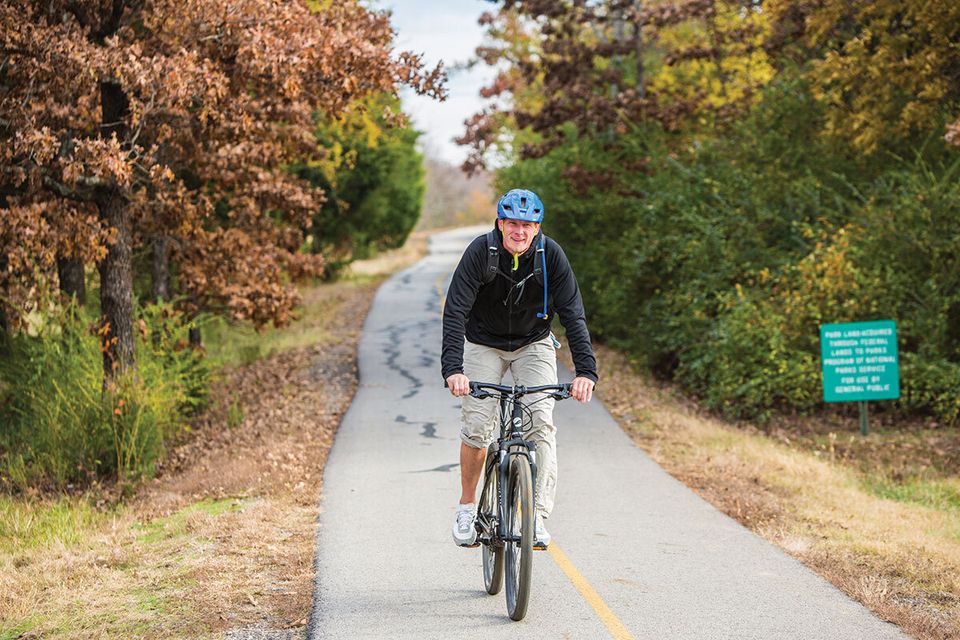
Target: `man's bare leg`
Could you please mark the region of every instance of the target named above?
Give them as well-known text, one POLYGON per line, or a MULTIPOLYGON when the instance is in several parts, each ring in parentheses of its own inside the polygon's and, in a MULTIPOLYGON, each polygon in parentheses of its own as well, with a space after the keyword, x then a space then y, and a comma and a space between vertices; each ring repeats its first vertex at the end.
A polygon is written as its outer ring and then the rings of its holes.
POLYGON ((486 448, 477 449, 461 441, 460 455, 461 477, 462 492, 460 500, 460 504, 470 504, 475 502, 476 488, 482 471, 486 453, 486 448))

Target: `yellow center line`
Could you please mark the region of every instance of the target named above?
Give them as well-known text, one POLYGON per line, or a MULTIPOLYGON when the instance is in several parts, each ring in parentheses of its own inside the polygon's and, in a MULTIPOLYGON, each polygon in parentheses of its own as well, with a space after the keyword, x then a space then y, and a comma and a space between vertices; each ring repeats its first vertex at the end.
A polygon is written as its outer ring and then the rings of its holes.
POLYGON ((548 553, 595 612, 606 627, 614 640, 634 640, 634 636, 630 632, 618 618, 590 584, 558 546, 554 540, 548 547, 548 553))

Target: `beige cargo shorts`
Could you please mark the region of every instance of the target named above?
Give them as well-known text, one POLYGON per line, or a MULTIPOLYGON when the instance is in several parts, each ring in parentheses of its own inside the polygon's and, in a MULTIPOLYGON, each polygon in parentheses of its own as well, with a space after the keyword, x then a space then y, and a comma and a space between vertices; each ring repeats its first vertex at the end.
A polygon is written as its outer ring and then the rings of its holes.
MULTIPOLYGON (((464 374, 473 382, 501 383, 506 371, 510 371, 516 384, 527 386, 554 384, 558 383, 557 374, 556 352, 551 335, 512 352, 467 342, 464 349, 464 374)), ((541 400, 535 395, 536 403, 531 406, 533 421, 525 436, 537 444, 536 509, 541 516, 548 517, 553 507, 557 484, 556 429, 553 419, 554 399, 548 398, 541 400)), ((461 425, 461 440, 470 447, 485 448, 500 434, 497 420, 498 402, 496 398, 477 399, 468 395, 462 398, 461 425)))

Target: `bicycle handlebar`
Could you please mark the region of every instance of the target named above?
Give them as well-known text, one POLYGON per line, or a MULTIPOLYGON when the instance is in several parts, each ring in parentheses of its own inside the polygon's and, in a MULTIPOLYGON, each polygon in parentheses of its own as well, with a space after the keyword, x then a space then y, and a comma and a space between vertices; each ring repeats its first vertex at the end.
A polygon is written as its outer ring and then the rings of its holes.
POLYGON ((571 392, 572 384, 568 383, 534 386, 510 386, 488 383, 470 381, 470 395, 477 398, 484 398, 492 395, 491 391, 503 394, 509 394, 515 397, 521 397, 528 394, 546 392, 555 399, 560 400, 571 397, 571 392))

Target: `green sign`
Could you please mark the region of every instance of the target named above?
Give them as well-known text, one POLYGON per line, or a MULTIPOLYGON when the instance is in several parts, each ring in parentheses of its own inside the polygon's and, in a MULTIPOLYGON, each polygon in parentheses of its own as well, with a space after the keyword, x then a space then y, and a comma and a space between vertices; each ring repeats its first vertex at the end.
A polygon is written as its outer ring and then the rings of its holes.
POLYGON ((820 330, 824 399, 827 402, 839 402, 895 399, 899 397, 899 373, 896 330, 896 323, 891 320, 821 325, 820 330))

